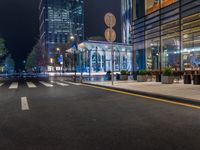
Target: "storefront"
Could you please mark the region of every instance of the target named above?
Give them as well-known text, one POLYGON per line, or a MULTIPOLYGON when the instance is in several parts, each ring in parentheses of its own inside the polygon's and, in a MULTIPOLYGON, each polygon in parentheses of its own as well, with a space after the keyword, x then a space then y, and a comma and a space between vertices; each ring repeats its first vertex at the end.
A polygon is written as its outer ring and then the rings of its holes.
MULTIPOLYGON (((66 51, 67 58, 67 64, 66 64, 68 73, 69 72, 75 70, 75 65, 77 71, 80 72, 82 71, 86 73, 104 73, 112 70, 112 46, 111 44, 106 42, 92 41, 86 41, 84 42, 79 44, 78 47, 78 51, 76 48, 72 48, 66 51)), ((114 70, 115 72, 119 72, 122 70, 133 71, 133 47, 129 45, 123 44, 115 43, 113 44, 114 56, 114 70)))
POLYGON ((146 69, 147 70, 161 70, 167 67, 171 67, 175 70, 200 70, 200 3, 196 0, 145 0, 145 12, 143 17, 137 18, 133 21, 132 30, 132 42, 134 46, 134 55, 135 61, 134 70, 146 69))

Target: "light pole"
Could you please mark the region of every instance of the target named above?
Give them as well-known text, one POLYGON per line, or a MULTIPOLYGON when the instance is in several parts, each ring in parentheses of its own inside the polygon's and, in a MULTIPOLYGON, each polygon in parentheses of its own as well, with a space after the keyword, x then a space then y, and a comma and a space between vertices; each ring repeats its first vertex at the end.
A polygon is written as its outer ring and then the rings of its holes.
POLYGON ((56 48, 57 53, 58 51, 59 57, 57 61, 59 62, 60 68, 60 73, 61 71, 60 57, 60 48, 56 48))
POLYGON ((76 60, 77 62, 76 57, 76 52, 78 48, 77 47, 77 42, 74 40, 76 40, 74 36, 72 36, 74 35, 70 36, 70 40, 74 42, 76 44, 75 47, 76 48, 73 52, 74 58, 74 70, 75 68, 74 72, 75 70, 74 82, 76 82, 77 76, 77 66, 76 62, 77 64, 76 60))

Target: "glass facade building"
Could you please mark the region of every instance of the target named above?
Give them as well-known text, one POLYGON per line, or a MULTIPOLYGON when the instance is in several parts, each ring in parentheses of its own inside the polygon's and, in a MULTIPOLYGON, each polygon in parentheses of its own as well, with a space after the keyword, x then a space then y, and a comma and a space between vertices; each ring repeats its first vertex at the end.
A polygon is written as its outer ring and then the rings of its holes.
POLYGON ((123 43, 128 43, 126 44, 130 43, 130 39, 131 35, 130 33, 132 20, 133 10, 132 8, 133 4, 132 5, 132 0, 121 0, 122 20, 122 39, 123 43))
MULTIPOLYGON (((82 67, 83 72, 88 73, 104 73, 110 70, 112 70, 112 57, 111 44, 107 42, 91 41, 86 41, 84 42, 79 44, 78 47, 78 51, 76 57, 76 62, 77 60, 76 66, 78 72, 80 72, 82 67)), ((119 73, 122 69, 123 70, 133 71, 133 47, 129 45, 123 44, 115 43, 113 44, 114 56, 114 71, 119 73)), ((68 59, 67 68, 68 66, 67 71, 71 72, 72 71, 74 70, 74 65, 75 67, 74 60, 74 53, 72 52, 76 51, 72 48, 68 50, 67 49, 68 54, 67 61, 68 59)))
POLYGON ((147 70, 161 70, 167 67, 171 67, 175 70, 200 70, 200 0, 133 0, 133 18, 131 34, 131 41, 134 47, 134 70, 146 69, 147 70))
POLYGON ((60 44, 65 44, 68 40, 70 35, 76 35, 81 40, 83 40, 84 36, 84 32, 83 13, 83 0, 41 0, 39 6, 39 10, 40 14, 39 18, 40 26, 40 40, 44 49, 47 54, 48 62, 49 64, 53 57, 54 59, 54 52, 56 48, 55 47, 60 44))

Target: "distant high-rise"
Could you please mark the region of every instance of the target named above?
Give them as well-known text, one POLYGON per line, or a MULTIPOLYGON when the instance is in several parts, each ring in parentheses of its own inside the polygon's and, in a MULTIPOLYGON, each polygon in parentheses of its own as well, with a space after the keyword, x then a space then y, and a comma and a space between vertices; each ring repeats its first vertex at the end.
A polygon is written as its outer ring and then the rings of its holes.
POLYGON ((122 19, 122 42, 125 43, 130 43, 130 36, 131 36, 130 32, 132 20, 133 11, 132 7, 133 9, 132 5, 133 7, 132 2, 134 1, 130 0, 121 0, 121 7, 122 13, 121 11, 122 15, 121 13, 122 19))
POLYGON ((40 29, 40 40, 42 44, 43 47, 48 54, 48 63, 50 63, 50 61, 53 56, 53 51, 57 45, 66 43, 68 40, 70 35, 75 35, 80 39, 78 40, 83 40, 84 38, 83 7, 83 0, 41 0, 39 5, 40 17, 39 15, 40 29))
POLYGON ((84 0, 71 0, 70 18, 71 22, 71 27, 72 27, 71 29, 73 34, 77 36, 78 36, 79 40, 82 40, 80 41, 84 40, 84 12, 83 7, 84 9, 83 4, 84 6, 83 1, 84 0))

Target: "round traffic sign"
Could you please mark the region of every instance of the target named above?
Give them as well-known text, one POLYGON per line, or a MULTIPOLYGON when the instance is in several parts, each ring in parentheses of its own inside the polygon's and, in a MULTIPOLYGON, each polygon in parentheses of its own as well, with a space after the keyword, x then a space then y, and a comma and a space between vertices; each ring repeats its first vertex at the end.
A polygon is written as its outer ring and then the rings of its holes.
POLYGON ((109 27, 111 28, 115 26, 116 24, 116 17, 111 13, 107 13, 104 17, 105 24, 109 27))
POLYGON ((105 37, 108 42, 114 42, 116 39, 116 33, 113 29, 109 28, 107 28, 105 32, 105 37))

